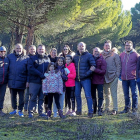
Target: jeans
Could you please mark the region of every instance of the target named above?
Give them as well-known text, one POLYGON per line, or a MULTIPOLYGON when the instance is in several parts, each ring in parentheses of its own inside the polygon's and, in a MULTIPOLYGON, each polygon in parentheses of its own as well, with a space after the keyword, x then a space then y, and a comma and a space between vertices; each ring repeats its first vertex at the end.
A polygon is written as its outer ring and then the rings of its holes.
POLYGON ((56 106, 57 106, 57 109, 60 110, 61 109, 59 99, 59 94, 57 93, 48 93, 48 110, 52 110, 53 97, 54 97, 56 106))
POLYGON ((22 111, 24 106, 24 89, 12 89, 12 87, 10 91, 11 95, 11 99, 12 107, 14 110, 17 109, 17 92, 19 96, 19 99, 18 110, 22 111))
POLYGON ((136 80, 134 79, 132 80, 122 80, 122 85, 124 93, 125 105, 125 109, 130 108, 131 108, 131 103, 129 93, 129 86, 131 88, 132 98, 132 109, 137 109, 138 107, 138 98, 136 84, 136 80))
POLYGON ((77 105, 77 112, 82 112, 82 106, 81 91, 82 86, 83 87, 85 94, 85 95, 87 102, 88 109, 88 113, 93 113, 93 111, 92 107, 93 103, 91 95, 91 80, 89 79, 84 79, 86 80, 76 81, 75 82, 75 94, 77 105))
POLYGON ((139 92, 139 96, 140 94, 140 78, 137 79, 137 84, 139 92))
MULTIPOLYGON (((59 101, 61 109, 62 111, 63 109, 65 96, 65 91, 64 93, 59 95, 59 101)), ((55 115, 57 112, 57 108, 54 97, 53 100, 53 111, 55 115)))
POLYGON ((4 109, 3 108, 4 99, 6 90, 6 85, 8 84, 3 84, 1 85, 0 86, 0 110, 4 109))
POLYGON ((42 91, 42 84, 30 83, 29 86, 29 94, 31 94, 31 97, 29 103, 29 108, 28 112, 31 113, 33 113, 33 109, 36 105, 36 101, 38 96, 38 113, 41 114, 42 114, 43 111, 43 107, 44 95, 42 91))
POLYGON ((96 114, 97 108, 97 104, 96 93, 96 89, 98 92, 98 112, 100 110, 101 111, 103 107, 103 84, 97 84, 99 85, 95 84, 92 84, 91 89, 91 93, 93 101, 94 114, 95 112, 96 114))

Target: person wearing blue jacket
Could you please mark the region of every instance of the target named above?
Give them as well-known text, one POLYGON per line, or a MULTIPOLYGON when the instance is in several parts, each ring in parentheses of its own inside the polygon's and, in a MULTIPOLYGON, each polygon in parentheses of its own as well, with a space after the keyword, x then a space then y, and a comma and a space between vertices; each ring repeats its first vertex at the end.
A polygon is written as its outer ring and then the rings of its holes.
POLYGON ((17 43, 15 46, 14 52, 10 54, 7 56, 9 60, 9 70, 8 85, 10 89, 11 97, 11 99, 13 111, 8 114, 13 115, 17 113, 17 92, 19 96, 18 110, 18 114, 20 117, 24 117, 23 113, 22 112, 24 105, 24 91, 26 87, 27 77, 27 63, 28 55, 27 57, 24 53, 22 44, 17 43))
POLYGON ((6 49, 3 45, 1 48, 0 46, 0 116, 4 116, 6 114, 2 111, 3 107, 4 99, 6 90, 6 86, 8 81, 8 73, 9 61, 7 57, 5 56, 6 54, 6 49))
POLYGON ((93 117, 93 111, 92 107, 93 103, 91 93, 91 75, 92 73, 95 69, 96 64, 95 60, 92 55, 93 54, 88 53, 86 49, 86 44, 84 42, 80 42, 77 46, 77 50, 78 48, 77 54, 73 57, 73 61, 75 64, 76 69, 75 90, 75 94, 77 105, 77 109, 76 113, 77 115, 81 115, 82 111, 82 107, 81 92, 81 90, 82 86, 85 92, 85 96, 87 101, 88 109, 88 117, 91 118, 93 117))
POLYGON ((45 116, 47 115, 43 114, 43 105, 44 95, 42 91, 42 80, 45 78, 44 73, 46 72, 49 62, 50 64, 50 59, 48 57, 45 53, 45 46, 43 45, 39 45, 37 49, 37 54, 33 56, 30 57, 28 64, 28 68, 30 76, 29 77, 29 92, 31 95, 31 97, 29 103, 29 111, 28 109, 29 118, 32 118, 33 116, 33 108, 34 108, 36 104, 36 100, 38 96, 38 112, 39 116, 43 117, 47 117, 45 116))

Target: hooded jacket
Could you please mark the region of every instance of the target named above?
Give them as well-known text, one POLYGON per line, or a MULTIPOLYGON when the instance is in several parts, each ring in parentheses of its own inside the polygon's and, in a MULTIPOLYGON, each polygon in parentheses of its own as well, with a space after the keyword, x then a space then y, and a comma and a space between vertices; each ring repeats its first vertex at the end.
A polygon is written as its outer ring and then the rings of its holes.
POLYGON ((122 67, 121 72, 121 79, 124 80, 129 80, 136 79, 136 68, 138 59, 138 55, 136 51, 133 49, 128 53, 125 51, 120 54, 121 63, 122 67))

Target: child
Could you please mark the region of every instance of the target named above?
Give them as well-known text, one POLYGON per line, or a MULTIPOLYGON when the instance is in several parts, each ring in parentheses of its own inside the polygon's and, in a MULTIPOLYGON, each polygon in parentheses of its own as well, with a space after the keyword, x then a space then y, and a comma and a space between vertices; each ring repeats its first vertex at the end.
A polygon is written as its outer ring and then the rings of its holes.
POLYGON ((55 65, 52 61, 48 66, 48 68, 45 74, 43 75, 46 77, 43 81, 43 87, 42 85, 43 90, 42 88, 44 94, 48 94, 48 109, 47 113, 48 117, 51 117, 51 113, 53 98, 54 96, 55 101, 58 111, 60 118, 65 118, 65 116, 64 116, 60 106, 59 98, 59 94, 63 94, 63 82, 61 77, 61 73, 60 72, 55 70, 55 65))
POLYGON ((66 114, 66 115, 70 115, 74 116, 76 115, 75 110, 75 92, 74 94, 75 88, 75 84, 76 72, 74 63, 72 63, 72 56, 68 55, 66 57, 66 62, 65 66, 68 70, 69 71, 67 76, 68 78, 68 79, 65 83, 66 87, 66 91, 67 101, 69 109, 67 113, 66 114), (71 108, 71 102, 72 104, 72 111, 71 108))
MULTIPOLYGON (((64 57, 58 57, 56 64, 56 70, 59 71, 60 71, 63 82, 63 94, 59 95, 59 100, 61 108, 62 111, 63 109, 65 95, 65 89, 66 91, 65 83, 68 79, 66 74, 67 74, 64 69, 65 68, 64 63, 64 57)), ((56 105, 53 99, 53 107, 54 117, 57 117, 57 110, 56 105)))

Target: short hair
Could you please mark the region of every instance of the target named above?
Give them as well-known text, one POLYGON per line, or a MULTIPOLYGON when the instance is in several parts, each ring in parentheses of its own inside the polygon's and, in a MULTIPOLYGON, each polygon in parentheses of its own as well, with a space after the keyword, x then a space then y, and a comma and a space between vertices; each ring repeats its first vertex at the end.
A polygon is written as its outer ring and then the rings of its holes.
POLYGON ((107 43, 111 43, 111 47, 112 45, 112 41, 108 40, 107 39, 104 43, 104 44, 107 43))
POLYGON ((29 49, 32 47, 36 48, 36 46, 35 45, 31 45, 30 47, 29 45, 29 49))
POLYGON ((39 47, 37 48, 41 47, 45 47, 45 45, 41 44, 37 46, 39 47))
POLYGON ((15 46, 15 47, 18 46, 22 46, 23 49, 23 45, 21 43, 17 43, 15 46))
POLYGON ((79 42, 77 46, 77 47, 82 44, 86 47, 86 44, 83 42, 79 42))
POLYGON ((66 57, 68 57, 72 60, 73 59, 71 55, 66 55, 66 57))
POLYGON ((51 48, 50 50, 50 54, 52 51, 57 51, 57 49, 55 48, 51 48))
POLYGON ((133 42, 130 40, 126 40, 124 43, 124 45, 127 43, 131 44, 133 47, 133 42))
POLYGON ((93 48, 93 52, 95 49, 98 49, 101 54, 102 50, 98 47, 94 47, 96 48, 93 48))

